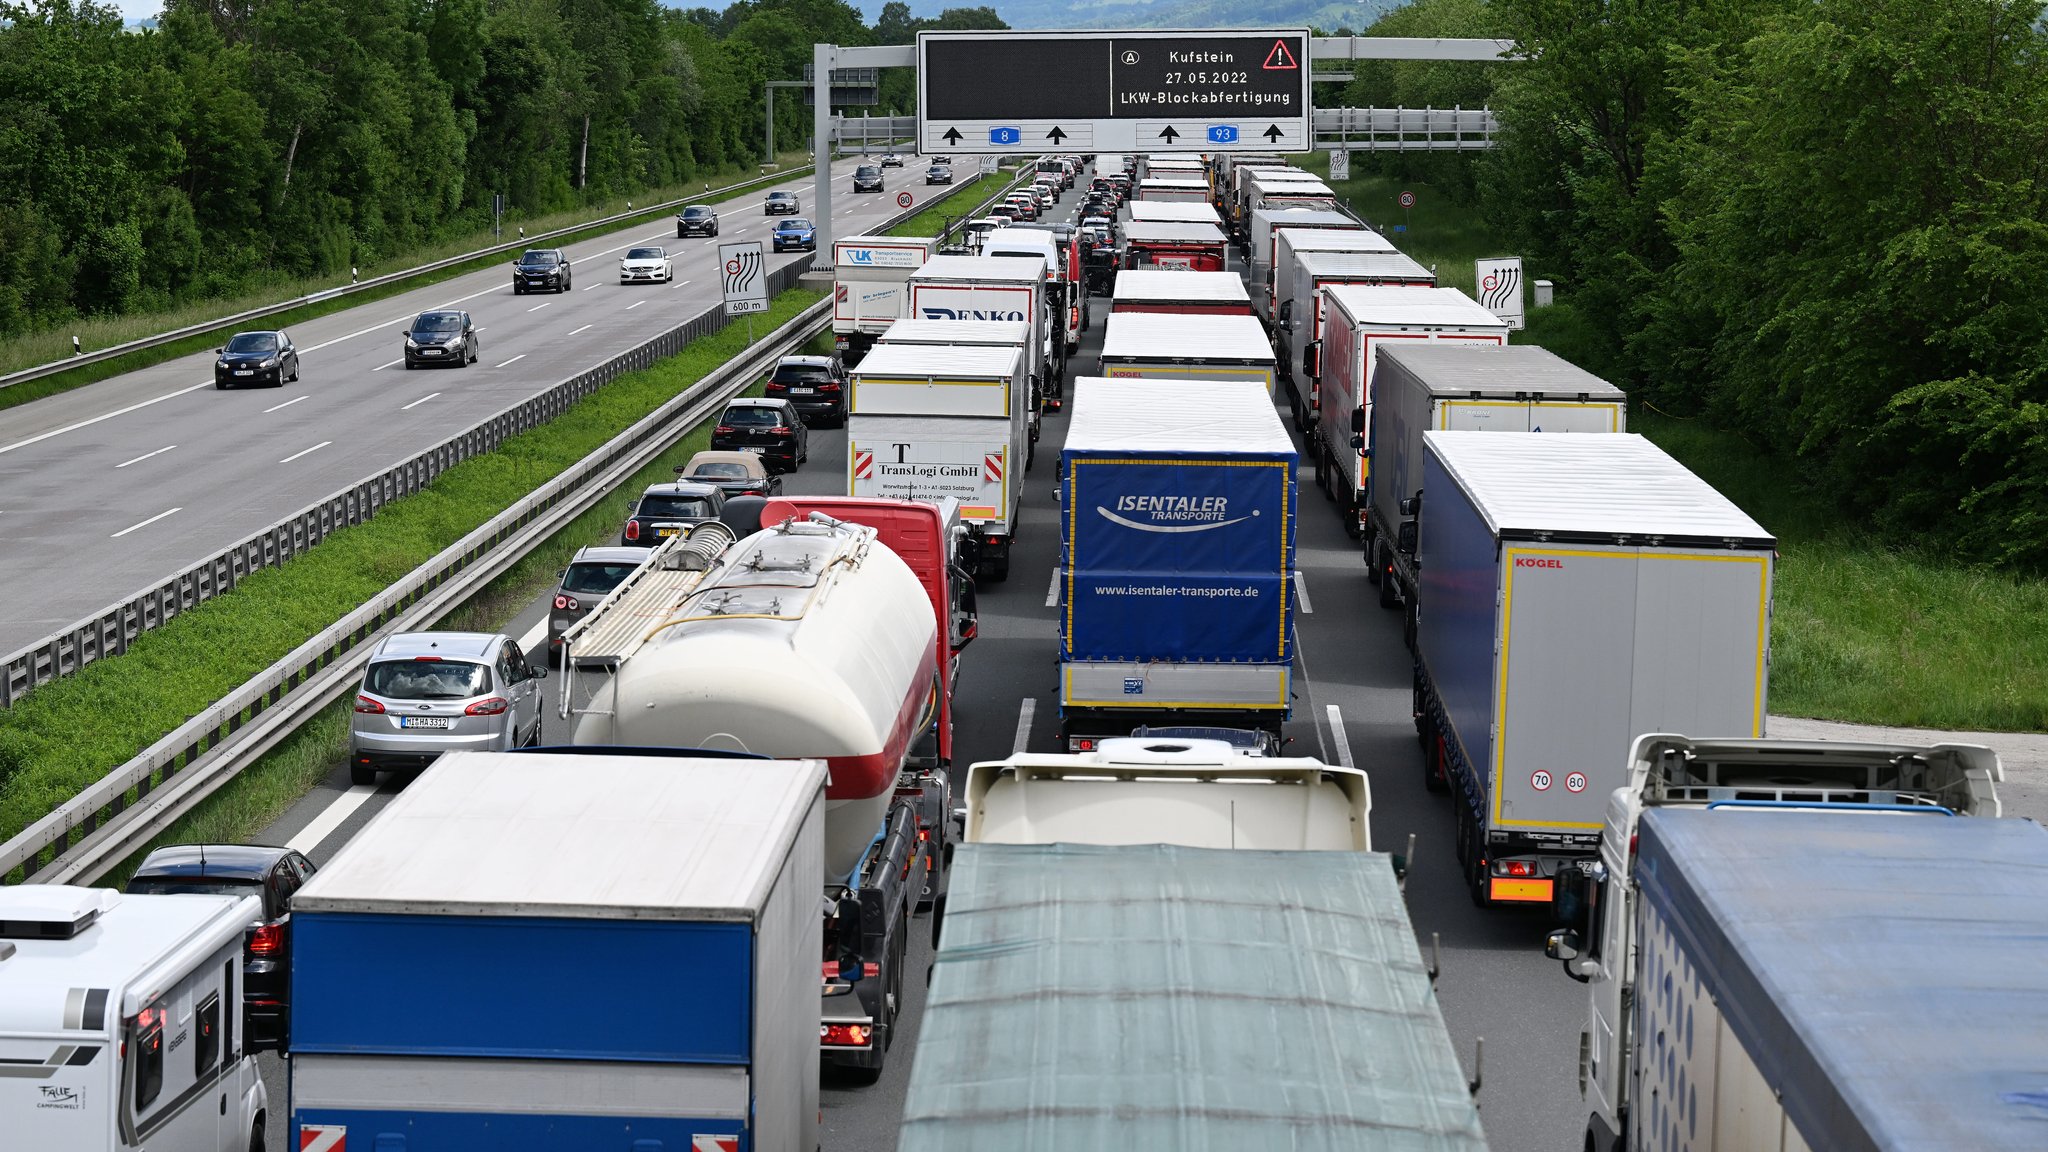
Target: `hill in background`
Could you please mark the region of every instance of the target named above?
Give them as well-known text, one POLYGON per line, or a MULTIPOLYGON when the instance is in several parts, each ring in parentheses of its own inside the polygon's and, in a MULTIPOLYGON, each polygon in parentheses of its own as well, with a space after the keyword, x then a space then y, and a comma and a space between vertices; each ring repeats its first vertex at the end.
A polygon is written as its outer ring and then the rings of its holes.
MULTIPOLYGON (((1014 29, 1101 28, 1165 28, 1308 27, 1330 31, 1345 28, 1360 32, 1386 12, 1402 6, 1407 0, 1356 0, 1350 4, 1322 0, 1271 0, 1261 5, 1248 5, 1242 0, 996 0, 992 4, 999 16, 1014 29)), ((933 17, 950 5, 943 0, 911 0, 914 16, 933 17)), ((871 23, 880 11, 882 0, 864 0, 858 5, 871 23)))

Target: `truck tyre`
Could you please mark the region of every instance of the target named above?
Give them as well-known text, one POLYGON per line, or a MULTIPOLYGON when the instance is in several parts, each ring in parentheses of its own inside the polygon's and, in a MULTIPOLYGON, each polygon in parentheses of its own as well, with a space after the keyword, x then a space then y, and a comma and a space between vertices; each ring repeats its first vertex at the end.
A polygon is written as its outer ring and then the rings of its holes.
POLYGON ((1027 439, 1027 445, 1025 469, 1028 473, 1035 461, 1035 447, 1038 440, 1034 437, 1027 439))
MULTIPOLYGON (((1470 823, 1461 812, 1457 820, 1454 849, 1456 858, 1461 868, 1469 869, 1471 853, 1470 823)), ((1432 787, 1432 791, 1438 790, 1432 787)))
POLYGON ((1417 651, 1419 636, 1419 619, 1418 610, 1411 596, 1409 597, 1403 614, 1404 618, 1403 639, 1406 647, 1411 654, 1417 651))
POLYGON ((252 1124, 249 1142, 249 1152, 265 1152, 265 1117, 259 1113, 252 1124))
POLYGON ((990 578, 992 582, 1000 583, 1006 581, 1009 575, 1010 563, 1010 557, 1006 554, 990 564, 990 578))
POLYGON ((1425 769, 1425 787, 1428 792, 1441 794, 1449 790, 1449 774, 1442 740, 1432 734, 1425 737, 1424 765, 1425 769))
POLYGON ((1314 465, 1314 477, 1316 485, 1327 497, 1332 499, 1328 456, 1319 440, 1313 445, 1314 465))
POLYGON ((1376 542, 1371 550, 1373 572, 1378 578, 1378 602, 1380 607, 1391 610, 1399 607, 1402 599, 1398 582, 1393 576, 1390 570, 1390 565, 1384 551, 1385 545, 1381 542, 1376 542))
MULTIPOLYGON (((1484 909, 1491 906, 1488 885, 1489 863, 1485 856, 1483 836, 1476 827, 1469 827, 1466 833, 1471 843, 1470 858, 1466 867, 1466 877, 1470 896, 1475 907, 1484 909)), ((1469 824, 1473 818, 1467 810, 1460 813, 1461 821, 1469 824)))
POLYGON ((1359 509, 1356 494, 1351 492, 1338 501, 1343 515, 1343 524, 1346 537, 1352 540, 1362 539, 1364 533, 1359 517, 1359 509))

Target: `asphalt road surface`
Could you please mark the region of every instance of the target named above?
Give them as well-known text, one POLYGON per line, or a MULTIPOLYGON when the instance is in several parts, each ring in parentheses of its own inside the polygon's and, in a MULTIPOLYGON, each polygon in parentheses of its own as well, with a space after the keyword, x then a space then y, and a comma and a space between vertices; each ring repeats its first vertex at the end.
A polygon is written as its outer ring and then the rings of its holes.
MULTIPOLYGON (((1411 673, 1396 614, 1378 609, 1357 551, 1304 468, 1298 541, 1307 612, 1299 618, 1299 699, 1288 727, 1289 753, 1338 761, 1347 755, 1370 773, 1373 791, 1372 835, 1377 849, 1399 852, 1412 832, 1419 841, 1406 895, 1425 956, 1433 933, 1442 939, 1439 995, 1454 1046, 1471 1072, 1475 1037, 1485 1037, 1485 1082, 1478 1101, 1495 1152, 1577 1149, 1584 1127, 1574 1076, 1584 991, 1541 954, 1542 934, 1552 926, 1541 913, 1476 909, 1460 884, 1449 803, 1425 791, 1410 710, 1411 673)), ((1021 526, 1010 580, 980 591, 980 636, 964 655, 955 733, 960 764, 1006 756, 1014 749, 1029 701, 1028 746, 1040 751, 1057 749, 1056 618, 1046 601, 1058 542, 1054 463, 1067 426, 1064 414, 1045 419, 1038 463, 1025 477, 1021 526)), ((923 975, 931 961, 928 919, 913 923, 907 1010, 881 1082, 860 1088, 824 1078, 822 1140, 830 1152, 886 1152, 894 1147, 924 1005, 923 975)), ((352 789, 339 762, 326 782, 262 836, 268 843, 290 842, 324 862, 402 786, 402 778, 352 789)), ((813 433, 810 463, 786 480, 791 492, 829 493, 839 490, 845 467, 844 433, 823 429, 813 433)), ((1093 371, 1107 302, 1098 300, 1073 373, 1093 371)), ((281 1062, 265 1057, 276 1133, 283 1132, 288 1113, 281 1062)), ((536 642, 545 623, 545 598, 527 606, 504 630, 536 642)))
MULTIPOLYGON (((0 653, 15 651, 172 575, 295 513, 704 310, 720 299, 715 247, 722 241, 764 239, 777 219, 761 215, 765 188, 720 205, 721 235, 678 240, 668 217, 570 246, 572 292, 513 296, 507 263, 309 321, 288 330, 302 354, 301 379, 284 387, 214 390, 211 353, 188 356, 0 412, 0 653), (479 362, 464 369, 404 370, 403 333, 417 312, 437 308, 465 308, 481 331, 479 362), (674 283, 620 285, 616 263, 624 248, 644 244, 666 245, 674 258, 674 283)), ((851 195, 849 179, 834 186, 834 234, 847 237, 899 211, 895 196, 907 188, 919 204, 948 191, 891 168, 886 195, 851 195)), ((807 175, 776 187, 797 190, 809 215, 812 180, 807 175)), ((791 253, 770 259, 773 266, 814 257, 791 253)), ((834 165, 850 176, 855 159, 834 165)))

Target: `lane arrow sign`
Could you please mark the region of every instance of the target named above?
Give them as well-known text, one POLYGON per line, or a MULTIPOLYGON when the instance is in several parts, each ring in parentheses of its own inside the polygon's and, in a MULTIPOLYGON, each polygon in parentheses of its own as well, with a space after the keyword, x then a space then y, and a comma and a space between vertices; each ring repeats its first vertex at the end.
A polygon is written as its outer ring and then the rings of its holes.
POLYGON ((1275 124, 1268 126, 1270 127, 1261 134, 1270 141, 1277 141, 1285 135, 1284 131, 1275 124))
POLYGON ((1047 134, 1047 138, 1056 143, 1064 139, 1067 135, 1059 126, 1055 126, 1047 134))
POLYGON ((941 137, 950 144, 957 145, 963 138, 956 127, 949 127, 948 131, 941 137))
POLYGON ((1172 125, 1168 125, 1159 135, 1160 138, 1170 141, 1177 139, 1180 134, 1176 131, 1172 125))

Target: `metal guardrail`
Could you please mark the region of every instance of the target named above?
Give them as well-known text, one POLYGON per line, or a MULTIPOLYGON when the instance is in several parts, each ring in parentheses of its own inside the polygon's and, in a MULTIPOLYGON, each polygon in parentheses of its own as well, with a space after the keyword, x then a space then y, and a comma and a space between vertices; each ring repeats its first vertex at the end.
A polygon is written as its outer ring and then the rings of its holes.
MULTIPOLYGON (((784 356, 830 323, 831 302, 819 302, 529 495, 415 569, 384 591, 1 846, 0 876, 21 868, 27 881, 63 883, 89 879, 138 850, 147 840, 289 735, 309 716, 352 689, 378 639, 396 632, 428 627, 643 467, 784 356)), ((464 434, 467 444, 493 444, 552 415, 591 389, 680 349, 704 328, 702 315, 464 434)), ((416 460, 398 469, 414 488, 446 462, 416 460)), ((801 275, 799 265, 778 270, 778 292, 801 275)))
MULTIPOLYGON (((391 587, 0 846, 0 878, 20 869, 28 881, 58 883, 88 880, 122 860, 291 734, 305 719, 354 686, 375 639, 432 624, 630 476, 782 356, 830 325, 831 299, 815 305, 534 492, 425 563, 391 587)), ((272 556, 271 565, 304 551, 328 532, 367 519, 383 504, 418 490, 445 469, 548 419, 618 375, 645 367, 729 322, 720 305, 449 440, 425 453, 334 496, 200 567, 243 565, 246 557, 272 556)), ((797 261, 770 274, 771 295, 797 284, 809 270, 797 261)), ((881 227, 891 227, 924 209, 917 206, 891 216, 881 227)), ((980 205, 985 207, 1009 190, 1001 186, 980 205)), ((233 586, 216 582, 210 596, 233 586)))
POLYGON ((603 228, 675 209, 714 196, 720 196, 765 183, 779 182, 811 170, 811 164, 763 175, 681 199, 659 203, 490 246, 448 258, 207 321, 6 374, 0 374, 0 389, 210 332, 223 330, 299 307, 353 295, 489 257, 505 254, 595 228, 603 228))
POLYGON ((1316 109, 1311 120, 1316 147, 1345 147, 1355 150, 1405 151, 1490 149, 1499 128, 1497 118, 1491 109, 1398 108, 1340 108, 1316 109))

